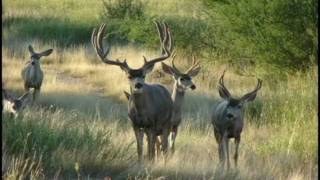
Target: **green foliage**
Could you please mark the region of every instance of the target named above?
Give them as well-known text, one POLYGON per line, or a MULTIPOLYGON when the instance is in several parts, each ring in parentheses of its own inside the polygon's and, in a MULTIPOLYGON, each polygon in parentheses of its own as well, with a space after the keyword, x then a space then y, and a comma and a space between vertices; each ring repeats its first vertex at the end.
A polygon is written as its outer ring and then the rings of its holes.
POLYGON ((318 54, 317 51, 318 45, 317 37, 318 15, 317 17, 318 2, 313 0, 299 0, 293 1, 289 0, 269 1, 243 0, 237 1, 233 0, 219 1, 215 1, 205 0, 206 5, 210 7, 208 11, 211 25, 217 29, 216 34, 212 36, 211 41, 215 41, 218 48, 231 56, 235 64, 241 64, 243 61, 262 66, 269 65, 279 68, 286 69, 304 69, 317 62, 316 58, 318 54))
POLYGON ((126 18, 133 19, 139 19, 144 17, 144 7, 141 1, 135 0, 103 0, 103 4, 104 8, 103 14, 108 18, 121 20, 126 18))

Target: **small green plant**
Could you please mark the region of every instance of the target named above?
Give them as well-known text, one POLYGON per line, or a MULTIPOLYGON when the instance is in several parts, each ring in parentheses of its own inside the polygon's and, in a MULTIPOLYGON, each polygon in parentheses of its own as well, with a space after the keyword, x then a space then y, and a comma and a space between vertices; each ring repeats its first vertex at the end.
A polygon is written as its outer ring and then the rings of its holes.
POLYGON ((139 19, 144 17, 144 7, 142 3, 138 0, 103 0, 103 5, 104 9, 103 13, 105 17, 112 19, 122 19, 126 18, 131 19, 139 19))

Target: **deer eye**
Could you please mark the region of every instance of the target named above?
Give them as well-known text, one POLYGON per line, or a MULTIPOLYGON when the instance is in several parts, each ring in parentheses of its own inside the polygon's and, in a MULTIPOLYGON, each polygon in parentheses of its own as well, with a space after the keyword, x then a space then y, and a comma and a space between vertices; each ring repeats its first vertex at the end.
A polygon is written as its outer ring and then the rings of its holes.
POLYGON ((182 81, 186 80, 185 79, 181 77, 180 80, 182 81))
POLYGON ((133 76, 128 76, 128 79, 133 79, 133 76))

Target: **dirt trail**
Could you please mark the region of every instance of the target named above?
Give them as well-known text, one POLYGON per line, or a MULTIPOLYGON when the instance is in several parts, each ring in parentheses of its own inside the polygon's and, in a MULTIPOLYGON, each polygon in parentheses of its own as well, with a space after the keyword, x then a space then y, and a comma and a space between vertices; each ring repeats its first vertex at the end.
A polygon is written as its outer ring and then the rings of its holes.
POLYGON ((82 77, 79 77, 73 76, 67 73, 60 71, 56 69, 45 69, 46 73, 51 74, 55 74, 56 76, 56 80, 61 83, 70 85, 74 85, 77 84, 77 85, 81 84, 84 86, 88 85, 94 88, 91 88, 90 94, 95 94, 98 96, 103 96, 104 94, 105 89, 89 82, 82 77))

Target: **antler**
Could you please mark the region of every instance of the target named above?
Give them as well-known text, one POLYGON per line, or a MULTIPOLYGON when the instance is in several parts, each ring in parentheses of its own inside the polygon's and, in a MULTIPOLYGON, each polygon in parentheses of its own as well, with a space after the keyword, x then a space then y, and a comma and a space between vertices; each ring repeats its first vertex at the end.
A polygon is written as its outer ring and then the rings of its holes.
POLYGON ((187 74, 191 72, 192 70, 198 66, 200 62, 195 60, 195 56, 193 54, 192 58, 193 60, 192 65, 185 73, 187 74))
POLYGON ((110 47, 109 47, 105 50, 104 51, 102 39, 103 40, 105 36, 105 26, 107 26, 103 23, 104 24, 101 24, 98 30, 96 29, 94 29, 92 33, 91 40, 93 46, 97 54, 103 62, 107 64, 120 66, 122 68, 129 69, 128 65, 127 64, 125 59, 124 62, 121 62, 117 59, 116 61, 108 59, 107 56, 110 50, 110 47))
POLYGON ((145 62, 145 66, 153 64, 157 62, 163 61, 171 56, 173 49, 173 39, 167 24, 165 22, 161 24, 157 21, 155 21, 155 22, 158 32, 160 38, 160 42, 161 46, 162 54, 161 56, 147 61, 147 59, 143 56, 145 62))
POLYGON ((176 53, 173 53, 172 58, 172 67, 174 70, 175 72, 176 70, 176 73, 182 74, 181 73, 176 67, 174 63, 175 57, 176 57, 176 53))
POLYGON ((228 97, 231 97, 231 95, 227 88, 224 86, 224 79, 223 81, 224 75, 226 70, 225 69, 222 75, 219 80, 219 89, 223 91, 228 97))
POLYGON ((253 91, 246 94, 242 97, 242 99, 246 99, 254 94, 256 94, 258 90, 262 87, 262 80, 258 78, 258 82, 256 87, 253 91))

